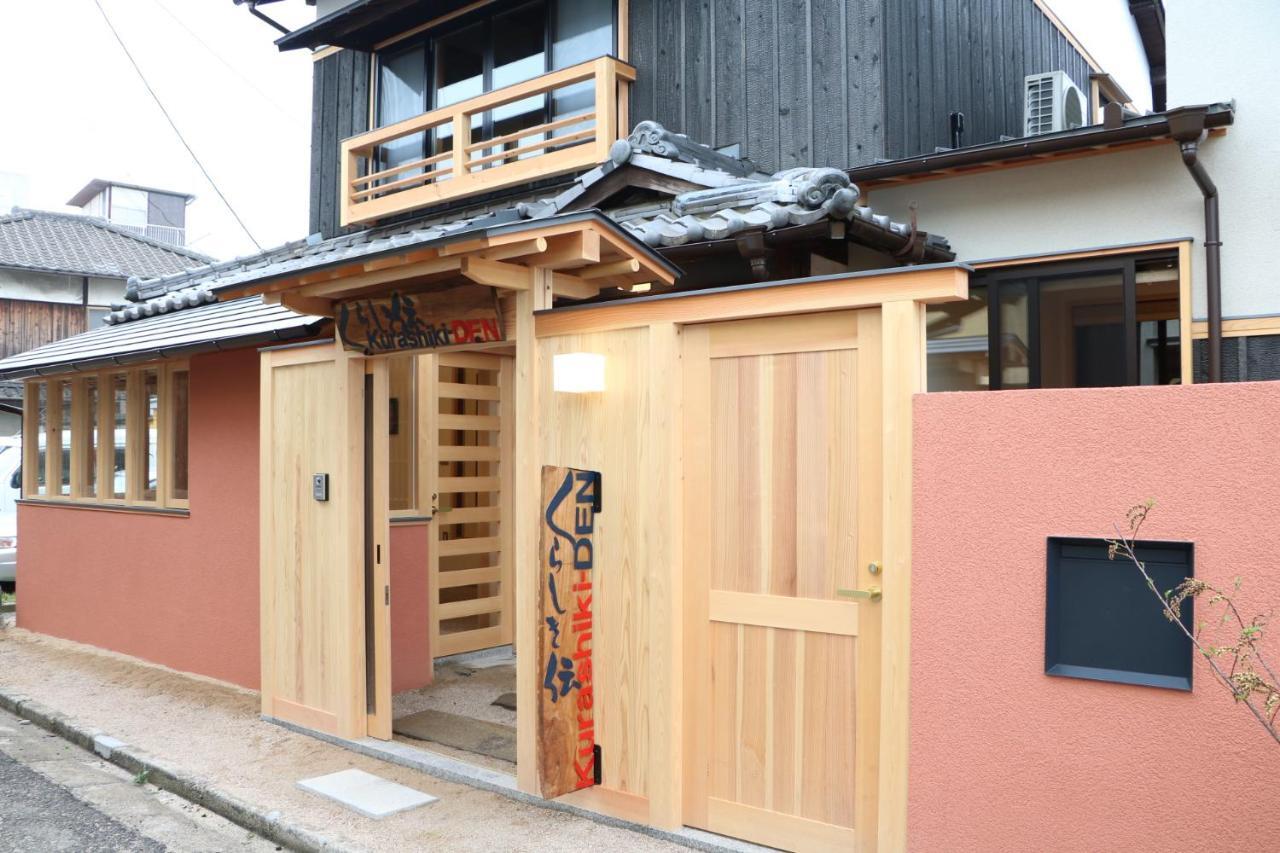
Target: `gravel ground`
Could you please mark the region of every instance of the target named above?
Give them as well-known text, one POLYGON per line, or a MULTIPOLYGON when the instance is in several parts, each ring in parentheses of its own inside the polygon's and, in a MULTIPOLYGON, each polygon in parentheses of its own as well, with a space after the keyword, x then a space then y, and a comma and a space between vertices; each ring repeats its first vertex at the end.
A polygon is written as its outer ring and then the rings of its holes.
POLYGON ((133 659, 10 627, 0 630, 0 683, 67 715, 83 725, 97 727, 209 781, 230 794, 271 810, 322 835, 372 850, 433 849, 455 851, 576 851, 585 849, 649 851, 684 849, 666 842, 571 815, 530 806, 496 794, 438 780, 415 771, 371 759, 260 720, 256 693, 137 661, 133 659), (298 780, 354 766, 440 797, 439 802, 377 822, 295 788, 298 780))
POLYGON ((412 691, 402 692, 394 696, 394 716, 398 719, 423 710, 436 710, 515 728, 516 724, 516 712, 491 704, 498 696, 515 690, 516 678, 514 665, 506 664, 477 669, 462 663, 443 663, 435 667, 435 681, 431 686, 412 691))

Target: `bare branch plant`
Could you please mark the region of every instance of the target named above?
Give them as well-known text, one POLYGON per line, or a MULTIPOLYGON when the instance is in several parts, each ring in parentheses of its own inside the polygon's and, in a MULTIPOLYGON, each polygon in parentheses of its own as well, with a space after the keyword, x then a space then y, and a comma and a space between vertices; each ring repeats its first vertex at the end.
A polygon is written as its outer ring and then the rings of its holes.
POLYGON ((1270 614, 1256 615, 1246 622, 1231 595, 1241 588, 1240 577, 1234 578, 1232 594, 1205 581, 1187 577, 1174 589, 1160 593, 1142 560, 1137 557, 1136 544, 1141 528, 1155 504, 1149 500, 1130 509, 1127 515, 1128 529, 1127 534, 1116 525, 1116 539, 1108 539, 1110 559, 1123 558, 1134 564, 1161 605, 1166 618, 1183 632, 1206 661, 1215 677, 1232 695, 1237 703, 1243 703, 1276 742, 1280 744, 1280 730, 1277 725, 1280 712, 1280 684, 1259 645, 1270 614), (1182 606, 1188 599, 1204 598, 1204 607, 1213 611, 1214 621, 1198 620, 1193 629, 1188 629, 1182 619, 1182 606), (1210 637, 1230 637, 1222 646, 1209 643, 1210 637))

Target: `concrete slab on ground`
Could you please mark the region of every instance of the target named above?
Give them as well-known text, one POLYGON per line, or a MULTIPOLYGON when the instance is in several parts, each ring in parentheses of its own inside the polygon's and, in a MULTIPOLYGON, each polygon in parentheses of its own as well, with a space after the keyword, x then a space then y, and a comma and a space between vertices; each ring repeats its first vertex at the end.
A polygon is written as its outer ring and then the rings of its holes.
POLYGON ((419 807, 437 801, 436 797, 359 769, 348 769, 321 776, 302 780, 297 783, 300 788, 330 799, 369 818, 378 819, 419 807))
POLYGON ((435 742, 471 753, 488 756, 512 763, 516 763, 516 730, 512 727, 474 719, 442 711, 428 709, 394 721, 393 728, 395 733, 419 740, 435 742))

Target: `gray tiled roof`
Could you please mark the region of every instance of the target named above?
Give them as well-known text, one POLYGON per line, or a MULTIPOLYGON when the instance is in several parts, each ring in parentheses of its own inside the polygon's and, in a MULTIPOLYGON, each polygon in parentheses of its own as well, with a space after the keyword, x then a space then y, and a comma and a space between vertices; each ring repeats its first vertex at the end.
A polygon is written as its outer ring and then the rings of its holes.
POLYGON ((316 334, 328 320, 324 318, 297 314, 280 305, 264 303, 259 295, 205 305, 204 310, 172 312, 150 316, 124 325, 107 325, 0 360, 0 378, 10 379, 69 370, 83 370, 131 364, 162 358, 298 339, 316 334))
POLYGON ((771 175, 760 173, 753 164, 693 142, 652 122, 644 122, 626 139, 614 144, 609 161, 578 177, 556 196, 381 226, 325 240, 316 237, 295 241, 262 253, 146 279, 130 277, 127 294, 132 303, 112 313, 104 327, 0 361, 0 377, 134 361, 224 346, 248 346, 255 335, 269 340, 314 333, 321 320, 294 314, 279 305, 264 305, 258 296, 218 302, 219 290, 456 238, 463 234, 547 222, 553 217, 599 216, 575 211, 596 203, 592 188, 618 170, 632 168, 663 176, 666 186, 693 188, 673 195, 653 192, 650 200, 602 211, 621 233, 650 251, 730 238, 746 229, 768 230, 815 223, 825 219, 856 224, 860 233, 915 248, 918 258, 935 261, 953 259, 947 240, 935 235, 917 235, 910 227, 857 204, 858 191, 840 169, 791 169, 771 175))
POLYGON ((0 267, 18 268, 57 273, 122 278, 133 276, 153 278, 208 264, 212 259, 193 250, 161 243, 99 218, 74 214, 15 208, 11 214, 0 217, 0 267))
MULTIPOLYGON (((130 280, 127 296, 138 302, 194 287, 218 290, 425 244, 469 232, 547 218, 575 209, 594 185, 618 169, 632 167, 653 172, 701 188, 638 208, 606 209, 602 211, 640 242, 656 249, 727 238, 747 228, 772 229, 813 222, 825 217, 850 221, 858 218, 868 225, 905 239, 911 228, 856 204, 858 191, 840 169, 793 169, 771 175, 758 172, 754 165, 669 132, 655 122, 641 122, 628 139, 614 144, 610 160, 578 177, 566 190, 551 198, 518 202, 501 208, 428 217, 365 230, 324 240, 314 236, 256 254, 148 280, 130 280)), ((928 260, 951 260, 949 244, 938 235, 927 235, 928 260)))

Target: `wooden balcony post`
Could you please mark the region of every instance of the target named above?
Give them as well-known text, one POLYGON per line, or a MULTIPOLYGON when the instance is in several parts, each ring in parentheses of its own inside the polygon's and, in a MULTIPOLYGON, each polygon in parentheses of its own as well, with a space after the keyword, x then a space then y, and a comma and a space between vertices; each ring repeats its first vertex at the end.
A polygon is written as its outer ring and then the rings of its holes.
POLYGON ((611 57, 601 57, 595 61, 594 77, 595 91, 596 136, 595 140, 596 154, 594 159, 598 162, 603 162, 608 159, 610 147, 618 138, 618 91, 616 67, 611 57))
POLYGON ((452 114, 451 122, 453 127, 452 140, 452 180, 462 182, 469 182, 472 177, 468 163, 470 157, 468 149, 471 144, 471 115, 467 111, 460 109, 452 114))

